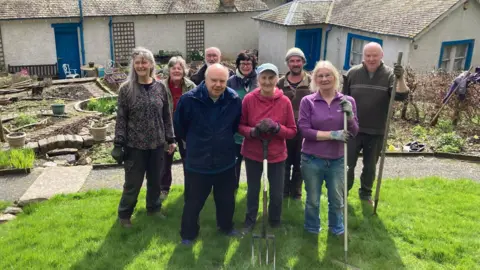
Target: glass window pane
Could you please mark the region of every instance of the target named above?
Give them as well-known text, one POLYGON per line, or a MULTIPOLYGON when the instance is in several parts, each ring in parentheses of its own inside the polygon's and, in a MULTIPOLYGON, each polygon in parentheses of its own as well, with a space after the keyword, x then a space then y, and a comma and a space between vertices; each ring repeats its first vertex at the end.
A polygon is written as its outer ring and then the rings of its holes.
POLYGON ((446 60, 450 59, 450 55, 452 47, 453 46, 445 46, 443 51, 442 60, 446 60))
POLYGON ((355 52, 359 52, 359 53, 363 51, 364 41, 365 40, 363 40, 352 38, 352 51, 355 52))
POLYGON ((446 71, 447 71, 447 68, 450 61, 442 61, 440 68, 446 71))
POLYGON ((361 63, 362 61, 362 54, 354 53, 351 54, 350 65, 356 65, 361 63))
POLYGON ((454 59, 454 64, 453 69, 456 71, 463 70, 464 66, 464 59, 456 59, 455 61, 454 59))
POLYGON ((460 44, 462 45, 457 45, 456 48, 455 57, 465 57, 466 55, 468 45, 466 44, 460 44))

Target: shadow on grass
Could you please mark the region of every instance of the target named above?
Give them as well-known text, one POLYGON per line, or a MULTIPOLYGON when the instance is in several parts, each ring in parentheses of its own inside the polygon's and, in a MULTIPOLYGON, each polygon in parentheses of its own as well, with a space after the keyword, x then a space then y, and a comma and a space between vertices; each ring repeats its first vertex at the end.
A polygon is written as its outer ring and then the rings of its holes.
MULTIPOLYGON (((219 232, 216 227, 216 210, 213 198, 213 193, 211 193, 204 206, 200 214, 199 222, 200 230, 198 237, 192 246, 185 246, 180 244, 180 240, 176 245, 167 265, 166 269, 194 269, 198 268, 207 269, 222 269, 224 265, 228 264, 231 258, 231 254, 238 250, 242 242, 242 238, 229 237, 219 232)), ((234 228, 240 229, 243 223, 243 219, 245 214, 246 203, 244 193, 244 189, 240 188, 236 201, 234 217, 234 228)))
MULTIPOLYGON (((97 250, 86 250, 83 258, 74 264, 70 269, 123 269, 131 263, 144 252, 149 250, 157 241, 159 245, 169 244, 176 239, 172 236, 174 232, 164 230, 167 228, 180 228, 176 224, 178 219, 176 214, 183 205, 183 194, 178 193, 174 194, 170 193, 169 198, 162 204, 162 212, 167 212, 167 219, 155 216, 147 216, 146 209, 141 205, 145 199, 145 192, 141 192, 138 201, 136 209, 132 218, 133 228, 122 228, 116 218, 105 237, 103 242, 97 250)), ((159 254, 155 256, 169 255, 167 250, 165 254, 159 254)))
POLYGON ((368 203, 360 202, 359 205, 361 209, 355 209, 352 205, 348 205, 349 209, 348 222, 349 226, 348 237, 348 252, 345 259, 344 244, 344 238, 335 236, 329 233, 327 239, 327 246, 323 260, 322 265, 326 267, 328 266, 337 269, 345 268, 345 260, 348 265, 362 269, 406 269, 399 255, 395 244, 384 225, 378 216, 372 216, 373 209, 368 203), (361 211, 363 216, 357 216, 357 211, 361 211))

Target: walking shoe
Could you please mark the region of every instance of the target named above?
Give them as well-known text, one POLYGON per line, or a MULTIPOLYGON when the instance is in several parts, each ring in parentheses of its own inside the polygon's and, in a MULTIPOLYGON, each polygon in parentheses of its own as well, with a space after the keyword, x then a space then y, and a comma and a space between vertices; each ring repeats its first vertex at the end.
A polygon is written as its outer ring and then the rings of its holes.
POLYGON ((163 201, 167 199, 169 192, 168 190, 164 190, 160 192, 160 200, 163 201))
POLYGON ((164 219, 167 217, 162 213, 161 213, 160 209, 159 211, 151 212, 147 212, 147 216, 156 217, 161 218, 159 219, 164 219))
POLYGON ((191 246, 193 244, 193 240, 183 239, 182 238, 181 243, 182 245, 187 246, 191 246))
POLYGON ((131 220, 129 219, 121 219, 120 217, 119 221, 120 225, 125 228, 131 228, 132 226, 131 220))
POLYGON ((237 230, 233 229, 229 232, 225 233, 228 237, 242 237, 243 235, 242 233, 237 230))

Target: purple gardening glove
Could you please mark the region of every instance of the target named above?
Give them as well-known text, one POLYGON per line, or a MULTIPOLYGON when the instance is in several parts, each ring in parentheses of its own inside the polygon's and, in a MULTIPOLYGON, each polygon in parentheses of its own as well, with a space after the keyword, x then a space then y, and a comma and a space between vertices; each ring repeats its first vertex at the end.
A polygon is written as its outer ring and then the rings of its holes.
POLYGON ((266 119, 262 119, 257 126, 262 133, 266 133, 277 134, 280 130, 280 125, 276 122, 269 118, 264 118, 266 119))

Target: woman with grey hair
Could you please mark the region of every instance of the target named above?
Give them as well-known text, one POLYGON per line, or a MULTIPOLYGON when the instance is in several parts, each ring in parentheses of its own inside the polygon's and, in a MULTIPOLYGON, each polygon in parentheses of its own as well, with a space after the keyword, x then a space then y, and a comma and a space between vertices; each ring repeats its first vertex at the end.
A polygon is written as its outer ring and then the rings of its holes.
MULTIPOLYGON (((174 56, 169 61, 167 67, 167 78, 162 81, 166 88, 169 104, 170 111, 173 116, 178 102, 183 94, 191 90, 197 86, 185 76, 188 73, 186 61, 180 56, 174 56)), ((171 171, 174 153, 167 152, 165 154, 165 167, 161 182, 161 190, 160 199, 165 200, 169 193, 172 181, 172 171, 171 171)), ((185 152, 185 146, 182 140, 177 140, 180 155, 183 164, 186 153, 185 152)))
POLYGON ((142 47, 134 48, 131 58, 130 70, 127 80, 120 86, 118 98, 118 107, 116 120, 114 146, 112 157, 119 163, 124 162, 125 180, 123 192, 118 209, 118 214, 121 227, 132 227, 131 219, 144 178, 146 172, 147 184, 146 207, 148 215, 163 216, 159 213, 161 208, 160 191, 160 180, 163 172, 164 148, 168 143, 168 151, 172 154, 175 148, 171 111, 168 104, 168 97, 165 87, 161 82, 154 79, 155 73, 155 62, 152 52, 142 47))

